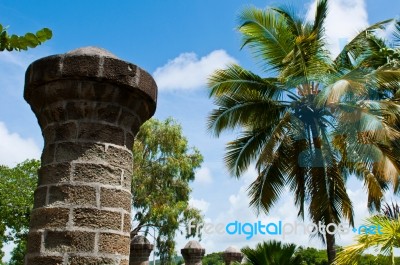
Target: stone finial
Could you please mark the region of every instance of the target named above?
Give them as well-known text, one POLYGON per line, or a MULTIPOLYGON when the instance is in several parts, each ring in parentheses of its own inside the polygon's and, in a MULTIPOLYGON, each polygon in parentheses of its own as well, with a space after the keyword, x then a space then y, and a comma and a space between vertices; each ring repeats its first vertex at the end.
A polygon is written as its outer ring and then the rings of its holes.
POLYGON ((31 214, 26 260, 26 265, 49 264, 104 264, 127 265, 130 252, 132 148, 134 138, 141 125, 154 114, 156 106, 157 87, 152 77, 146 72, 137 66, 119 59, 108 51, 93 47, 85 47, 63 54, 46 57, 33 62, 28 68, 26 74, 24 96, 35 114, 42 131, 44 142, 38 186, 34 194, 34 208, 31 214))
POLYGON ((233 262, 241 262, 243 258, 243 255, 239 250, 232 246, 229 246, 223 253, 223 258, 226 265, 230 265, 233 262))
POLYGON ((205 250, 199 243, 199 242, 193 240, 188 242, 182 250, 181 248, 181 253, 184 259, 185 263, 185 265, 202 265, 202 259, 205 254, 205 250))
POLYGON ((152 251, 153 251, 154 245, 150 243, 146 237, 140 235, 136 235, 132 240, 130 246, 130 252, 129 265, 148 265, 149 263, 149 257, 152 251))

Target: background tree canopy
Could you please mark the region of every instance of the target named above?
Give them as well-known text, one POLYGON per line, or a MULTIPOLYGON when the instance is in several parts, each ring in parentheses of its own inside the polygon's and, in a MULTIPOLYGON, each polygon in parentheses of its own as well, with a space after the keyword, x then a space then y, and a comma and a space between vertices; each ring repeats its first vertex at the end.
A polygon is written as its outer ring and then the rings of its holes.
POLYGON ((133 235, 141 231, 148 235, 150 227, 155 227, 157 231, 157 253, 160 257, 161 264, 170 264, 175 252, 175 235, 178 230, 191 219, 195 219, 199 223, 203 220, 200 211, 189 206, 189 197, 191 190, 188 184, 195 179, 195 170, 200 167, 203 157, 197 149, 189 147, 187 139, 183 136, 181 126, 170 117, 163 122, 156 119, 151 119, 142 126, 136 137, 133 149, 134 156, 132 185, 133 205, 135 210, 133 235))
MULTIPOLYGON (((15 241, 22 244, 21 247, 18 243, 17 248, 19 250, 22 246, 22 251, 24 251, 24 242, 25 242, 29 226, 29 220, 30 212, 33 207, 33 194, 37 184, 37 171, 40 166, 40 161, 36 160, 27 160, 11 168, 4 166, 0 166, 0 250, 4 242, 15 241)), ((0 256, 0 261, 4 254, 1 251, 0 256)), ((22 263, 14 263, 17 264, 24 264, 22 263)))

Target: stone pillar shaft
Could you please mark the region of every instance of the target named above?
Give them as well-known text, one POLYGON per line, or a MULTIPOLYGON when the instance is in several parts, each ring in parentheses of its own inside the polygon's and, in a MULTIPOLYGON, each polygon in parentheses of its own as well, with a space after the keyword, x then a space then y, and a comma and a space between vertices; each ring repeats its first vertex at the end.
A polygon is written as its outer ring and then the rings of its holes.
POLYGON ((128 265, 131 222, 131 193, 132 155, 131 151, 134 137, 142 123, 154 114, 156 103, 156 85, 151 76, 136 66, 120 60, 106 51, 90 47, 76 50, 66 54, 47 57, 39 60, 30 65, 27 71, 24 96, 36 115, 44 138, 44 146, 38 186, 34 195, 34 208, 32 212, 25 265, 52 264, 73 265, 86 264, 111 264, 128 265))

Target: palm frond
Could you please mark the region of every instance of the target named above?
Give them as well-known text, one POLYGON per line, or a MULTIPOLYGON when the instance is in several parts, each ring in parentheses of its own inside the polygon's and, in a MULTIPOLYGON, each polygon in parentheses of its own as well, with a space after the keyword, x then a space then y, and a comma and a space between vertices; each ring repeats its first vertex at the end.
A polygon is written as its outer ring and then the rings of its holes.
POLYGON ((396 20, 398 21, 395 21, 395 28, 393 34, 393 39, 394 37, 393 43, 394 41, 395 48, 400 48, 400 20, 396 20))
POLYGON ((323 36, 325 27, 324 28, 324 23, 328 13, 328 1, 326 0, 321 0, 317 2, 317 5, 315 14, 315 18, 313 26, 313 31, 318 32, 319 37, 320 36, 323 36))
POLYGON ((352 62, 357 56, 363 52, 368 50, 369 45, 370 41, 369 37, 378 29, 384 29, 386 25, 387 25, 394 20, 390 19, 376 23, 370 26, 362 31, 347 44, 336 58, 334 62, 338 69, 352 69, 352 62))
POLYGON ((248 7, 242 11, 239 20, 240 25, 239 30, 243 36, 243 43, 242 47, 248 46, 253 50, 255 57, 262 60, 263 66, 266 70, 271 69, 276 70, 284 68, 284 59, 292 51, 294 37, 291 32, 287 30, 286 22, 284 18, 272 9, 262 10, 252 7, 248 7))
POLYGON ((256 92, 249 92, 245 93, 232 95, 226 95, 214 98, 214 102, 219 108, 213 110, 209 116, 208 123, 208 130, 218 136, 223 130, 232 129, 240 127, 244 127, 251 124, 255 127, 267 126, 276 122, 281 118, 287 107, 276 101, 265 98, 256 92))
POLYGON ((262 167, 258 169, 258 175, 255 181, 248 187, 248 194, 250 198, 250 206, 254 208, 258 214, 262 211, 267 214, 271 208, 277 201, 284 190, 284 187, 286 182, 284 169, 290 161, 289 159, 290 147, 291 142, 289 137, 285 137, 279 144, 269 163, 264 163, 262 167))
MULTIPOLYGON (((366 233, 364 229, 358 232, 362 233, 356 237, 357 243, 347 247, 345 247, 343 251, 339 252, 335 261, 335 264, 338 265, 357 264, 357 262, 361 256, 361 254, 369 248, 374 247, 375 249, 383 254, 392 256, 392 260, 391 264, 394 264, 394 254, 393 249, 400 246, 400 224, 399 219, 393 220, 384 216, 376 215, 371 217, 366 220, 366 227, 375 227, 379 231, 375 231, 375 233, 366 233)), ((388 256, 388 260, 390 259, 388 256)))
POLYGON ((257 130, 256 129, 249 131, 244 131, 241 136, 234 140, 228 143, 226 149, 226 153, 224 159, 228 169, 232 175, 238 177, 247 169, 250 164, 257 156, 260 150, 268 138, 267 135, 269 134, 264 130, 257 130))
POLYGON ((250 91, 256 91, 262 95, 268 98, 275 99, 279 99, 283 91, 277 84, 277 80, 273 78, 263 78, 245 69, 238 65, 234 64, 227 67, 227 69, 215 71, 211 76, 208 81, 208 86, 210 89, 209 93, 210 97, 216 97, 228 94, 228 95, 235 94, 246 93, 250 91))

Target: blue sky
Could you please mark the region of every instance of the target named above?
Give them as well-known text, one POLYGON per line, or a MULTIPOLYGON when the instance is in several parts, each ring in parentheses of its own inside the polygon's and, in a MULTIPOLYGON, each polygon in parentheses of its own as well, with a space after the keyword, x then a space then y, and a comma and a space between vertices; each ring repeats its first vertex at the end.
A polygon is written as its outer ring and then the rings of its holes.
MULTIPOLYGON (((155 117, 162 119, 172 116, 182 123, 184 134, 188 137, 190 144, 199 148, 205 158, 203 166, 197 173, 193 188, 191 203, 203 210, 208 221, 226 223, 238 218, 244 221, 265 220, 285 220, 290 223, 297 219, 291 196, 286 194, 269 215, 257 217, 247 206, 246 188, 256 175, 252 169, 240 180, 232 179, 226 171, 222 162, 224 144, 235 136, 228 133, 217 139, 206 132, 206 117, 213 107, 212 102, 208 97, 205 84, 207 75, 217 68, 222 68, 228 63, 234 62, 261 74, 247 49, 240 50, 240 37, 236 30, 238 13, 246 4, 261 7, 291 3, 287 1, 194 0, 190 1, 179 0, 173 1, 158 0, 144 1, 78 1, 52 0, 30 1, 0 0, 1 24, 8 25, 10 33, 20 34, 46 27, 53 29, 54 38, 42 46, 23 53, 0 53, 0 164, 13 165, 27 158, 39 157, 43 143, 41 133, 34 116, 22 97, 24 72, 27 66, 34 60, 47 55, 62 53, 83 46, 97 46, 107 49, 119 57, 142 67, 154 76, 159 86, 158 106, 155 117)), ((400 2, 396 0, 331 0, 331 9, 327 22, 327 35, 334 53, 338 51, 340 43, 371 23, 400 16, 400 2)), ((206 248, 208 253, 225 249, 230 245, 242 246, 246 244, 253 245, 259 240, 272 238, 258 236, 249 242, 240 237, 211 235, 203 238, 201 244, 206 248)), ((353 199, 358 223, 367 215, 365 194, 360 183, 350 180, 349 191, 353 199)), ((322 246, 317 240, 309 241, 308 237, 294 236, 284 240, 305 245, 322 246)), ((292 1, 301 13, 308 14, 313 5, 313 1, 292 1)), ((349 236, 341 239, 338 243, 347 244, 353 239, 349 236)), ((186 240, 179 238, 178 249, 182 247, 186 240)))

